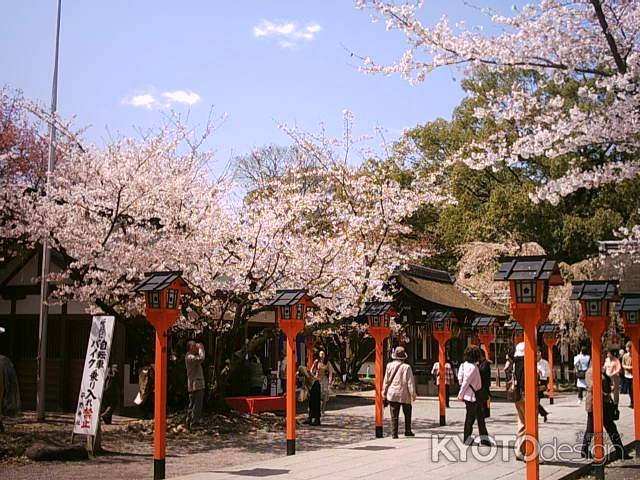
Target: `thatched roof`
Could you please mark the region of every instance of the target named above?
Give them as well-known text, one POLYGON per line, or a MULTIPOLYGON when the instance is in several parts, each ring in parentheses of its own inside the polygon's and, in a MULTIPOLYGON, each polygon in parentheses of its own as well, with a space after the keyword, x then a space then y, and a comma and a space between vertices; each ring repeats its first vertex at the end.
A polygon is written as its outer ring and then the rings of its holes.
POLYGON ((448 308, 468 311, 474 315, 499 317, 504 318, 510 316, 507 312, 489 307, 473 299, 462 292, 455 286, 451 277, 440 271, 422 268, 413 268, 408 271, 402 273, 398 276, 398 280, 401 286, 409 292, 429 303, 448 308))

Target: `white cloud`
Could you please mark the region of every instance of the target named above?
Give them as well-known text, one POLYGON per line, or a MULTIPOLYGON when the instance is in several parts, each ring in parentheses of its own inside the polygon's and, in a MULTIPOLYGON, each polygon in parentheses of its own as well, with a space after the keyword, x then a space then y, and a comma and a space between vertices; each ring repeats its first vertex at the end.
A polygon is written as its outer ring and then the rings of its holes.
POLYGON ((314 40, 316 36, 322 29, 321 25, 314 23, 308 24, 304 26, 299 25, 295 22, 275 22, 262 19, 253 29, 253 33, 256 38, 277 37, 280 39, 278 43, 281 48, 290 48, 296 45, 298 41, 310 41, 314 40))
POLYGON ((147 92, 122 99, 121 103, 135 107, 140 107, 150 109, 169 108, 175 104, 181 104, 194 105, 202 100, 201 96, 193 91, 179 90, 162 92, 158 98, 154 95, 155 89, 151 89, 151 92, 147 92))
POLYGON ((157 102, 153 95, 146 93, 148 94, 143 94, 134 96, 129 99, 124 99, 122 103, 137 107, 152 108, 157 102))
POLYGON ((193 105, 199 102, 202 98, 197 93, 190 91, 189 92, 182 90, 177 90, 175 91, 163 92, 162 95, 164 97, 170 102, 180 103, 184 103, 189 105, 193 105))

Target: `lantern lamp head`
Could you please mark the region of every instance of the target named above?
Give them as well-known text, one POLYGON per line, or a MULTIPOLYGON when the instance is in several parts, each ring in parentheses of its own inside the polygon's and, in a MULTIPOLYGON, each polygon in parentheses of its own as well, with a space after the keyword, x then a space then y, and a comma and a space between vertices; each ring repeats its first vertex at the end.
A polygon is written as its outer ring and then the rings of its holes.
POLYGON ((549 323, 543 323, 539 328, 538 332, 543 335, 543 338, 548 339, 556 339, 559 331, 559 328, 557 324, 549 323))
POLYGON ((371 327, 390 327, 390 321, 397 316, 396 312, 391 302, 367 302, 364 308, 360 313, 360 317, 366 317, 368 325, 371 327))
POLYGON ((626 293, 621 296, 621 299, 617 306, 617 310, 621 315, 626 326, 640 326, 640 293, 626 293))
POLYGON ((167 328, 177 319, 182 295, 193 293, 191 289, 183 278, 181 271, 163 271, 161 272, 152 272, 146 273, 144 279, 135 286, 131 291, 144 293, 148 320, 155 324, 156 328, 167 328))
POLYGON ((511 285, 512 301, 519 305, 547 304, 548 298, 549 286, 563 285, 563 280, 561 276, 557 262, 542 256, 522 256, 520 257, 501 257, 499 269, 495 277, 495 281, 509 281, 511 285))
POLYGON ((476 330, 476 332, 483 334, 489 334, 494 333, 495 335, 498 325, 496 317, 489 316, 491 317, 477 317, 473 320, 472 324, 472 328, 476 330))
POLYGON ((570 299, 580 301, 582 312, 584 319, 599 317, 607 317, 609 314, 609 309, 610 303, 615 302, 619 300, 618 287, 618 280, 603 280, 601 281, 577 281, 572 283, 572 291, 570 299))
POLYGON ((305 321, 310 310, 315 307, 310 297, 305 290, 298 290, 290 289, 288 290, 277 290, 276 295, 267 305, 275 309, 277 320, 286 322, 295 320, 300 321, 305 321))
POLYGON ((427 316, 427 320, 431 322, 432 331, 437 333, 444 332, 451 332, 456 321, 455 315, 449 309, 444 311, 433 311, 429 312, 427 316))

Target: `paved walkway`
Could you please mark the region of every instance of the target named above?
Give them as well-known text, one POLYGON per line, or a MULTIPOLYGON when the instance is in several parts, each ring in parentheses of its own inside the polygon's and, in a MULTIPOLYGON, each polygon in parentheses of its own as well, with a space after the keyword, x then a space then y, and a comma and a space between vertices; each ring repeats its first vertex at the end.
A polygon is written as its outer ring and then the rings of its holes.
MULTIPOLYGON (((327 418, 327 448, 310 452, 299 451, 297 455, 289 457, 284 456, 245 465, 211 470, 180 477, 179 480, 236 480, 262 478, 307 480, 328 478, 344 480, 361 478, 368 480, 434 479, 441 480, 468 479, 470 475, 478 479, 520 480, 524 478, 524 464, 515 460, 512 446, 516 419, 513 403, 494 403, 488 425, 489 433, 497 438, 500 447, 479 447, 463 448, 457 435, 461 432, 464 419, 464 405, 454 401, 447 413, 448 425, 442 428, 436 424, 437 406, 434 399, 421 399, 414 406, 414 429, 417 437, 394 440, 390 438, 364 440, 363 442, 331 448, 331 433, 342 412, 330 412, 327 418), (438 450, 438 446, 447 447, 447 451, 438 450)), ((563 394, 556 401, 555 405, 547 406, 548 400, 543 401, 550 414, 548 423, 540 423, 540 434, 545 461, 541 466, 541 479, 558 480, 586 465, 579 455, 581 439, 586 417, 583 405, 577 405, 575 395, 563 394)), ((626 406, 627 399, 624 395, 621 400, 621 417, 618 426, 626 444, 632 441, 632 410, 626 406)), ((371 406, 349 408, 349 414, 359 415, 374 414, 371 406)), ((386 434, 389 427, 387 417, 386 434)))

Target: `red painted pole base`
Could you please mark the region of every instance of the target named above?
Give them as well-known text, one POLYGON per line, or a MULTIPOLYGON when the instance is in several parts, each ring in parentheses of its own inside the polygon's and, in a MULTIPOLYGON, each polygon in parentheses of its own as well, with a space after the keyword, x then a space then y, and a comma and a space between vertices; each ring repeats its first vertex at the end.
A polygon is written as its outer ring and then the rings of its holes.
POLYGON ((287 456, 291 455, 295 455, 296 448, 295 447, 295 443, 296 443, 295 439, 291 440, 292 439, 287 439, 286 442, 286 446, 287 456))
POLYGON ((165 459, 154 459, 154 480, 162 480, 166 478, 165 463, 165 459))
POLYGON ((446 426, 446 416, 444 415, 440 415, 439 421, 439 425, 442 426, 446 426))
POLYGON ((381 426, 376 426, 375 429, 375 437, 378 438, 383 438, 383 427, 381 426))

